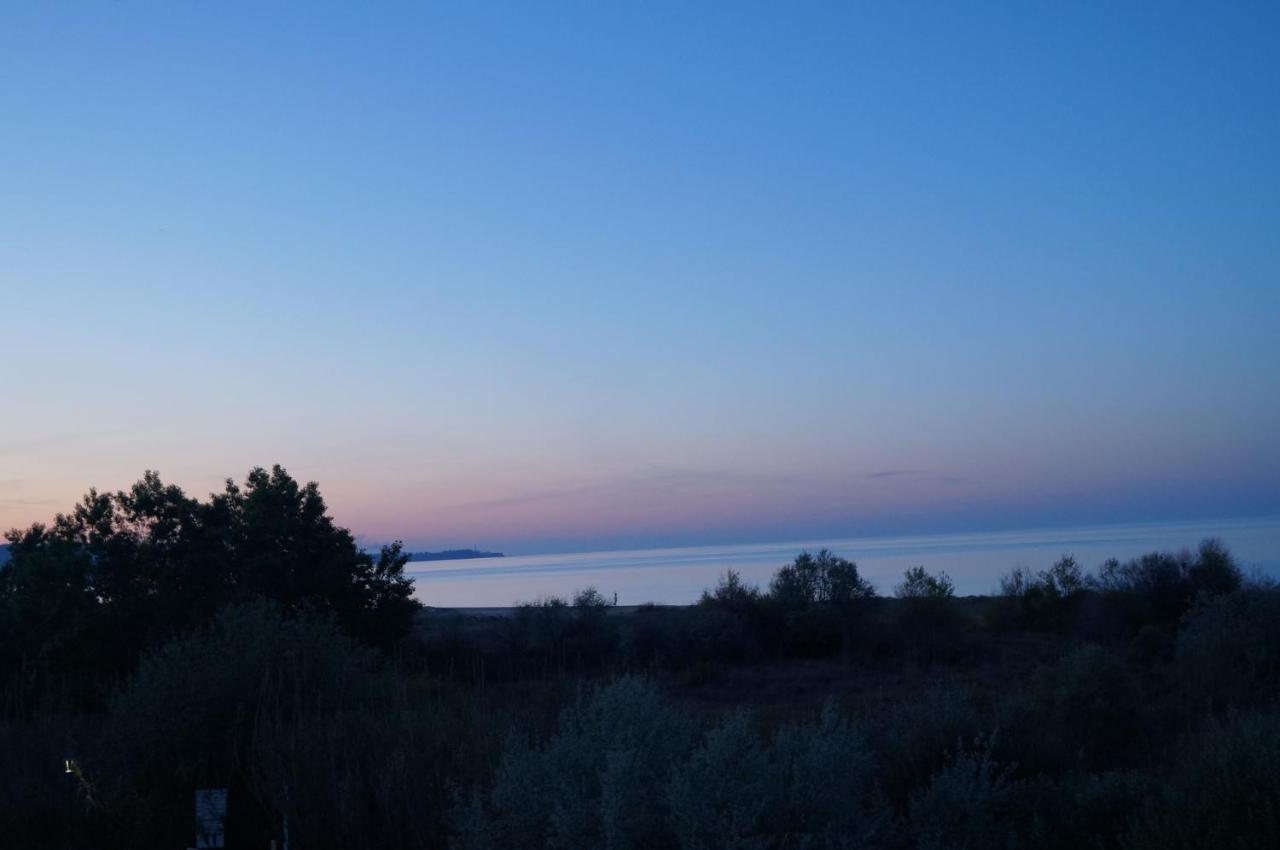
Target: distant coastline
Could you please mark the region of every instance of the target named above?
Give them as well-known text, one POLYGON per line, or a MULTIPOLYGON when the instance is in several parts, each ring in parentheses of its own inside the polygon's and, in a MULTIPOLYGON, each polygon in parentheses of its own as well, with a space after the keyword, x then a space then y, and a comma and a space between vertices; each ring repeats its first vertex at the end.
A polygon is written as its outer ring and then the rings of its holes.
POLYGON ((500 552, 489 552, 472 549, 457 549, 455 550, 446 550, 435 552, 417 552, 407 553, 409 562, 471 559, 486 558, 500 558, 505 556, 500 552))

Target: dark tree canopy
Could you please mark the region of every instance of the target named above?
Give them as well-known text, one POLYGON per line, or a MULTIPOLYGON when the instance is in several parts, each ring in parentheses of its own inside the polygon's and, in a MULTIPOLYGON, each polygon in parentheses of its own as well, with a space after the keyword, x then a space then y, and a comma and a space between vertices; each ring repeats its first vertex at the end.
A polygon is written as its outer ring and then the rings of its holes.
POLYGON ((940 572, 936 575, 930 574, 921 565, 905 570, 903 582, 895 586, 894 592, 896 597, 904 599, 946 599, 954 596, 954 584, 945 571, 940 572))
POLYGON ((398 543, 383 548, 377 559, 359 550, 350 532, 334 524, 315 482, 301 485, 281 467, 251 469, 242 487, 230 480, 206 501, 194 500, 150 470, 128 490, 110 494, 91 490, 71 512, 59 515, 50 523, 7 532, 11 558, 0 572, 0 669, 15 671, 7 686, 10 702, 27 703, 34 697, 72 705, 101 692, 103 684, 127 670, 145 646, 176 633, 200 626, 225 604, 255 598, 269 598, 287 612, 303 608, 330 613, 350 635, 387 648, 407 632, 418 604, 412 597, 412 581, 402 574, 406 558, 398 543))
POLYGON ((778 569, 771 581, 770 593, 774 600, 786 607, 801 608, 818 603, 846 604, 856 600, 875 597, 873 585, 860 577, 856 563, 837 556, 823 548, 815 556, 803 551, 791 564, 778 569))

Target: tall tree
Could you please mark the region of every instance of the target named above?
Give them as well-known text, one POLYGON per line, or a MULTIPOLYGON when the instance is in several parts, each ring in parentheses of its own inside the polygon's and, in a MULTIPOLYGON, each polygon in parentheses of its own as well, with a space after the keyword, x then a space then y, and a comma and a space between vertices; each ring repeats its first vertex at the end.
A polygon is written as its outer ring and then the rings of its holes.
POLYGON ((92 490, 68 513, 58 515, 51 525, 7 532, 12 561, 0 572, 0 661, 14 673, 9 692, 72 703, 90 700, 130 667, 145 645, 203 624, 225 603, 265 596, 287 611, 303 608, 331 613, 352 636, 388 649, 408 631, 419 604, 412 598, 412 581, 403 575, 407 557, 398 543, 383 548, 377 559, 360 550, 350 532, 334 523, 315 482, 301 485, 281 467, 251 469, 242 487, 231 481, 204 502, 189 497, 150 471, 128 490, 106 495, 92 490))

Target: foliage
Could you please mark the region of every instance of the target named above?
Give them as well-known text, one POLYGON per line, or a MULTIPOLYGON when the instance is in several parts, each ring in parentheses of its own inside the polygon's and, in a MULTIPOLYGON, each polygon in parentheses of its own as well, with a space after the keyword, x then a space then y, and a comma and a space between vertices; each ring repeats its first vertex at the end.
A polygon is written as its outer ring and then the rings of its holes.
POLYGON ((1195 699, 1216 708, 1231 706, 1243 707, 1274 702, 1280 694, 1280 589, 1250 586, 1222 596, 1204 598, 1186 617, 1177 639, 1175 661, 1179 681, 1195 699))
POLYGON ((1057 778, 1043 776, 1021 782, 1017 801, 1024 810, 1018 812, 1022 834, 1019 845, 1051 850, 1077 850, 1082 847, 1103 848, 1118 847, 1122 838, 1151 795, 1151 779, 1140 772, 1129 770, 1110 770, 1096 773, 1070 773, 1057 778))
MULTIPOLYGON (((247 789, 240 799, 252 801, 272 816, 266 834, 280 836, 282 818, 288 817, 292 846, 372 850, 389 847, 442 846, 447 839, 444 828, 450 789, 454 783, 466 781, 485 760, 490 736, 490 713, 464 696, 441 694, 415 701, 404 687, 380 688, 361 704, 331 711, 309 711, 290 717, 268 701, 258 713, 250 752, 246 756, 247 789)), ((245 840, 236 846, 252 846, 245 840)))
POLYGON ((874 739, 877 743, 880 777, 885 791, 895 806, 902 807, 911 793, 943 766, 959 742, 980 740, 994 731, 990 708, 972 684, 935 684, 914 698, 901 700, 891 711, 877 714, 874 739))
POLYGON ((779 730, 769 751, 775 793, 780 797, 771 805, 771 831, 774 836, 785 836, 798 847, 812 848, 873 847, 886 839, 892 818, 879 787, 875 761, 861 728, 841 715, 830 701, 815 720, 788 723, 779 730))
POLYGON ((27 709, 40 705, 92 706, 129 669, 144 648, 207 621, 222 605, 257 597, 267 598, 289 610, 304 608, 329 611, 352 636, 389 649, 409 628, 419 605, 412 598, 412 582, 402 574, 406 558, 398 543, 383 548, 377 560, 358 549, 351 534, 333 523, 315 482, 301 486, 279 467, 251 470, 242 488, 228 480, 223 491, 201 503, 149 472, 129 490, 107 495, 93 490, 68 514, 59 514, 51 525, 7 532, 12 559, 0 573, 0 666, 17 672, 7 684, 12 701, 27 709))
POLYGON ((899 598, 906 599, 917 599, 950 598, 954 596, 954 584, 945 572, 941 572, 936 576, 929 573, 921 566, 906 569, 903 581, 894 588, 894 595, 899 598))
POLYGON ((1131 850, 1188 850, 1209 847, 1231 850, 1280 846, 1280 715, 1242 716, 1207 731, 1193 748, 1186 752, 1160 798, 1150 806, 1134 825, 1124 845, 1131 850))
MULTIPOLYGON (((634 612, 611 609, 593 589, 523 605, 508 619, 431 612, 391 661, 352 636, 352 624, 335 604, 261 597, 238 599, 166 638, 139 602, 141 658, 97 711, 74 717, 47 710, 70 701, 78 682, 31 675, 81 651, 109 660, 120 646, 94 647, 107 603, 85 593, 102 565, 82 543, 41 530, 17 565, 16 591, 0 597, 0 653, 23 647, 16 676, 40 714, 0 721, 0 826, 12 846, 184 846, 190 843, 190 794, 193 787, 229 787, 233 801, 229 837, 238 846, 265 846, 287 817, 297 846, 708 848, 962 847, 1109 848, 1277 845, 1280 589, 1268 582, 1233 583, 1234 564, 1221 546, 1112 564, 1090 576, 1068 557, 1044 573, 1010 577, 1016 593, 998 600, 917 595, 845 605, 821 589, 819 557, 784 581, 815 588, 813 595, 761 594, 730 573, 695 606, 645 606, 634 612), (28 644, 31 624, 87 618, 60 643, 28 644), (1015 616, 993 631, 979 615, 1002 608, 1015 616), (64 757, 77 759, 75 773, 62 773, 64 757)), ((172 515, 182 517, 181 500, 160 492, 172 515)), ((179 538, 177 523, 156 532, 159 539, 179 538)))
POLYGON ((707 734, 701 746, 676 771, 668 788, 674 828, 681 848, 764 847, 791 846, 809 848, 874 847, 885 839, 892 818, 876 784, 874 760, 860 731, 828 704, 816 720, 788 723, 770 740, 757 734, 745 712, 734 713, 707 734))
POLYGON ((714 590, 703 591, 699 600, 700 605, 708 607, 718 607, 737 613, 744 613, 750 611, 758 606, 762 598, 758 587, 746 584, 737 571, 729 569, 720 577, 714 590))
POLYGON ((875 784, 875 764, 861 733, 829 705, 818 718, 785 724, 774 736, 762 735, 746 712, 732 712, 702 735, 643 679, 621 679, 583 696, 562 715, 556 732, 542 745, 511 736, 491 786, 464 796, 455 812, 456 845, 467 849, 515 846, 561 848, 589 846, 628 848, 677 846, 683 848, 760 847, 794 846, 808 848, 871 847, 886 836, 891 818, 875 784))
POLYGON ((1195 555, 1185 550, 1177 553, 1153 552, 1122 563, 1113 559, 1104 563, 1097 575, 1090 580, 1090 586, 1123 602, 1126 617, 1135 629, 1144 625, 1159 625, 1172 630, 1183 615, 1198 599, 1232 592, 1243 585, 1243 574, 1221 541, 1211 538, 1201 543, 1195 555))
POLYGON ((1003 815, 1018 788, 1010 776, 1010 768, 994 761, 989 744, 980 744, 975 747, 958 751, 941 770, 937 772, 926 786, 911 795, 908 814, 908 827, 919 850, 1002 850, 1016 846, 1016 832, 1003 815))
POLYGON ((241 794, 245 786, 244 762, 251 749, 256 717, 265 709, 292 722, 308 714, 348 710, 371 699, 377 688, 381 660, 377 654, 343 634, 331 615, 304 611, 288 613, 269 600, 256 600, 223 609, 205 629, 181 636, 146 653, 129 681, 110 698, 109 715, 112 731, 110 746, 86 763, 97 776, 127 775, 128 793, 111 801, 118 811, 131 813, 128 820, 182 840, 182 820, 159 820, 162 814, 181 810, 182 799, 195 787, 233 787, 241 794))
POLYGON ((1141 699, 1136 679, 1118 657, 1096 645, 1087 645, 1075 650, 1051 667, 1040 671, 1036 689, 1041 701, 1040 715, 1043 726, 1036 732, 1043 740, 1056 742, 1068 750, 1061 759, 1064 764, 1083 762, 1094 769, 1117 755, 1141 744, 1141 699))
POLYGON ((124 758, 162 765, 161 778, 208 781, 221 767, 200 762, 203 754, 219 758, 245 734, 263 700, 270 700, 285 717, 349 706, 361 699, 361 689, 378 670, 381 662, 375 653, 343 634, 331 615, 303 610, 289 613, 272 602, 260 599, 222 609, 207 628, 181 636, 146 653, 125 686, 112 695, 109 705, 124 758), (174 762, 182 765, 176 776, 171 772, 174 762))
POLYGON ((606 613, 610 605, 595 588, 590 587, 575 593, 572 604, 558 597, 550 596, 519 604, 507 631, 505 653, 539 669, 572 666, 576 669, 596 668, 616 653, 619 642, 618 631, 606 613))
POLYGON ((595 587, 589 587, 575 593, 573 600, 573 607, 582 611, 600 611, 611 605, 595 587))
POLYGON ((1113 558, 1103 563, 1095 574, 1086 574, 1071 555, 1065 555, 1049 570, 1034 574, 1025 568, 1016 568, 1000 580, 1000 595, 1005 601, 1002 618, 1017 627, 1055 631, 1062 631, 1079 622, 1081 610, 1091 610, 1084 604, 1088 596, 1097 595, 1104 604, 1093 606, 1091 629, 1099 633, 1114 633, 1116 623, 1131 635, 1147 625, 1173 630, 1181 617, 1199 599, 1232 592, 1242 586, 1243 574, 1221 541, 1209 538, 1201 543, 1195 555, 1188 551, 1148 553, 1123 563, 1113 558))
POLYGON ((751 726, 749 715, 737 711, 709 732, 686 764, 681 766, 672 778, 668 789, 674 831, 682 850, 712 850, 719 847, 751 850, 768 847, 764 832, 767 812, 768 780, 768 756, 751 726))
POLYGON ((946 572, 934 576, 919 566, 905 570, 903 581, 895 587, 894 594, 897 598, 896 615, 889 624, 897 635, 907 656, 921 663, 933 663, 943 658, 953 657, 964 650, 962 635, 966 617, 954 601, 954 585, 946 572))
POLYGON ((688 720, 662 701, 652 683, 636 678, 625 678, 583 695, 561 714, 557 730, 545 744, 532 743, 514 734, 510 736, 491 788, 474 791, 456 810, 455 823, 459 848, 529 847, 572 848, 587 846, 638 848, 654 846, 656 832, 665 821, 665 803, 661 791, 672 763, 692 744, 694 730, 688 720))
POLYGON ((871 584, 860 577, 856 563, 839 557, 824 549, 815 556, 803 551, 791 564, 780 568, 770 582, 770 595, 773 601, 785 608, 794 609, 824 603, 840 605, 876 596, 871 584))
POLYGON ((1071 621, 1089 583, 1072 555, 1064 555, 1049 570, 1034 574, 1024 568, 1016 568, 1000 580, 1000 594, 1013 609, 1013 617, 1018 625, 1025 628, 1062 631, 1071 621))

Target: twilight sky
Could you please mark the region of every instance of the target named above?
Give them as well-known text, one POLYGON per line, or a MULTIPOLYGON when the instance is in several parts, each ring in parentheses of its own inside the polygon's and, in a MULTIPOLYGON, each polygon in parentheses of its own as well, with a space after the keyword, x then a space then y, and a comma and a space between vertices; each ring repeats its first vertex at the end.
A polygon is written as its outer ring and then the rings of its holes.
POLYGON ((337 519, 371 542, 399 536, 415 547, 480 545, 514 552, 1280 513, 1280 3, 746 4, 453 4, 455 8, 311 3, 6 4, 0 8, 0 528, 48 519, 89 488, 123 488, 149 467, 200 496, 257 464, 283 463, 297 478, 318 480, 337 519))

